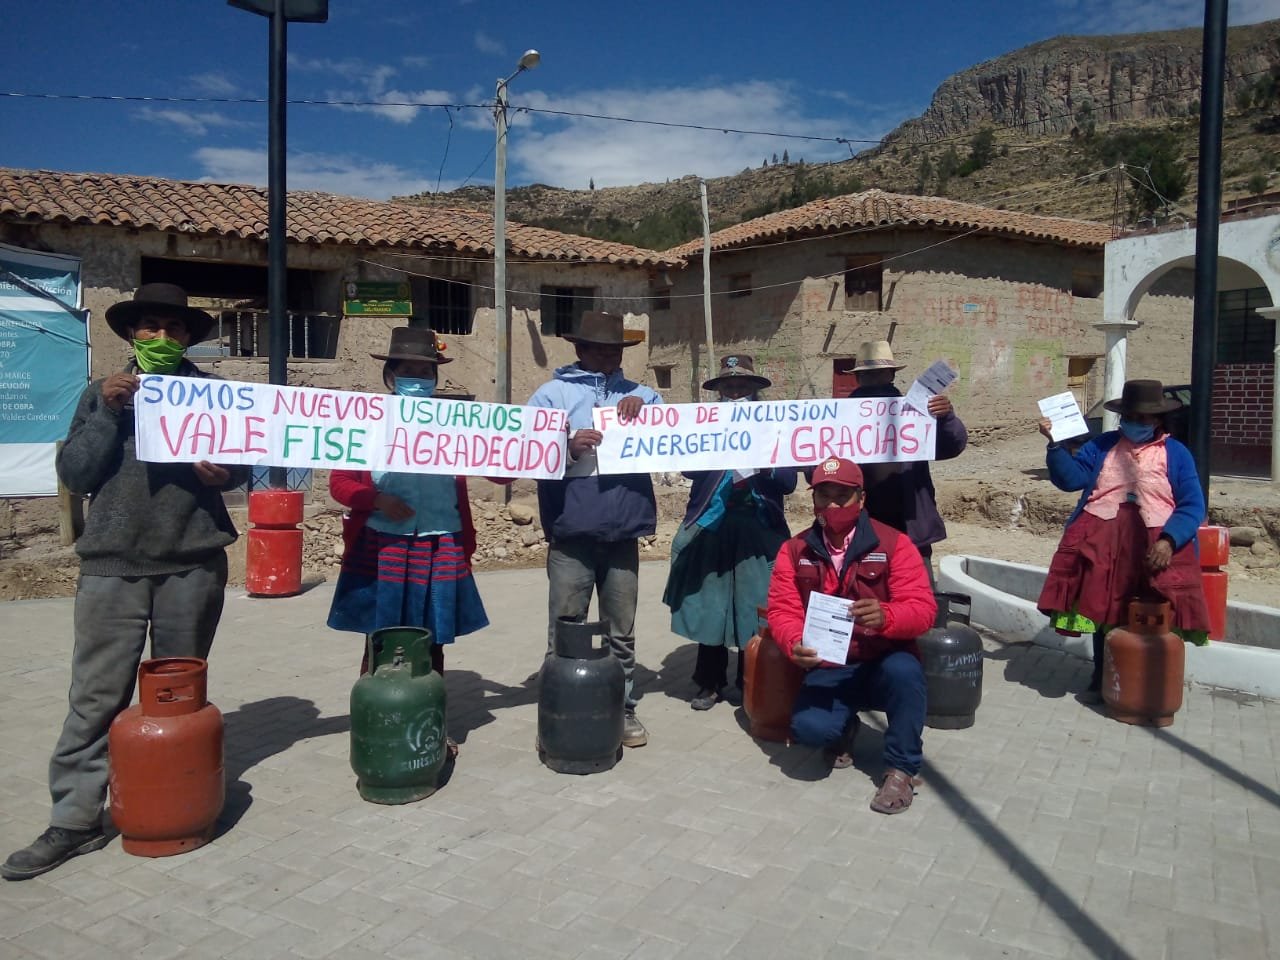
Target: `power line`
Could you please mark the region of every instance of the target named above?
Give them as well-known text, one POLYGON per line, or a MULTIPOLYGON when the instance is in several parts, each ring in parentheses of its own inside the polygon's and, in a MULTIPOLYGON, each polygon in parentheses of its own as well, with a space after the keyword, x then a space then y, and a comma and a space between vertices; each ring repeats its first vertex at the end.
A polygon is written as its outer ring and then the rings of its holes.
MULTIPOLYGON (((863 144, 884 146, 898 142, 882 138, 876 139, 795 133, 582 112, 519 105, 514 111, 573 119, 586 119, 661 127, 844 145, 863 144)), ((3 91, 0 97, 65 101, 260 105, 269 102, 263 97, 199 97, 55 93, 49 92, 3 91)), ((394 107, 455 110, 493 109, 493 103, 451 103, 411 100, 305 99, 288 99, 289 105, 358 108, 394 107)), ((1151 94, 1109 101, 1102 107, 1108 108, 1167 98, 1176 94, 1198 92, 1201 87, 1198 84, 1151 94)), ((1038 118, 997 124, 1006 129, 1024 128, 1064 119, 1074 119, 1074 113, 1066 112, 1038 118)), ((908 146, 929 146, 955 142, 970 138, 972 132, 950 136, 904 141, 908 146)), ((1237 79, 1245 79, 1271 72, 1270 67, 1237 75, 1237 79)))

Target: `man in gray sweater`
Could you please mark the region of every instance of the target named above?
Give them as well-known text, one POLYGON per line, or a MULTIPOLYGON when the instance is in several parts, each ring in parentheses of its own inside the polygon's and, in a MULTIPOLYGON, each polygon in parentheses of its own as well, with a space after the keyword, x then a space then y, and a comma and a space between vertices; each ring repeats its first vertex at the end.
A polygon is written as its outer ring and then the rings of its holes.
POLYGON ((74 640, 68 713, 50 764, 49 781, 53 804, 49 828, 29 846, 13 853, 0 868, 0 876, 19 881, 48 872, 74 856, 102 848, 110 839, 101 822, 108 781, 107 733, 111 722, 132 700, 136 676, 149 631, 152 657, 207 657, 221 613, 227 576, 226 546, 237 538, 221 493, 247 480, 248 467, 224 467, 209 463, 155 463, 136 460, 132 403, 142 372, 206 378, 184 355, 186 347, 207 337, 214 323, 207 313, 188 306, 185 292, 175 285, 159 283, 140 286, 133 299, 115 304, 105 314, 110 328, 133 346, 134 356, 126 370, 89 385, 82 395, 56 465, 60 479, 74 493, 92 498, 84 532, 76 546, 81 562, 74 614, 74 640))

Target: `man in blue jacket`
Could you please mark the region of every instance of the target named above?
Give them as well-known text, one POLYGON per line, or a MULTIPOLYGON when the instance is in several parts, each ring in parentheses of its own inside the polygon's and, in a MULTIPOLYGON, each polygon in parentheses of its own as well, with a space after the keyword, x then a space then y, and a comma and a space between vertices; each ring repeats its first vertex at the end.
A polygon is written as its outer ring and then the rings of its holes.
POLYGON ((619 421, 632 419, 644 404, 662 402, 658 392, 625 378, 621 369, 623 349, 634 344, 624 339, 622 316, 591 311, 584 313, 578 332, 564 337, 576 346, 578 362, 556 369, 552 380, 539 387, 528 404, 565 410, 570 434, 568 463, 563 480, 537 482, 542 527, 549 543, 547 566, 549 582, 549 650, 556 622, 560 617, 586 618, 593 590, 597 592, 600 617, 606 623, 609 646, 624 668, 626 701, 623 744, 632 748, 647 743, 647 731, 636 716, 633 683, 635 660, 634 626, 638 584, 638 539, 656 531, 656 503, 649 474, 599 475, 594 452, 604 436, 593 427, 592 409, 616 405, 619 421))

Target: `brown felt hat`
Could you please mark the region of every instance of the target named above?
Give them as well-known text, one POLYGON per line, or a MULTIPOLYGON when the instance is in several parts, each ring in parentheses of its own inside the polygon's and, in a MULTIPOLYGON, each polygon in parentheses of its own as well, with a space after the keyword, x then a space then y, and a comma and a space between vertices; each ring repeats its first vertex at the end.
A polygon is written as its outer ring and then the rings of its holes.
POLYGON ((640 340, 631 340, 626 338, 622 316, 601 311, 585 311, 577 332, 573 334, 566 334, 562 337, 568 342, 609 346, 628 347, 636 345, 640 340))
POLYGON ((136 290, 132 299, 118 302, 107 309, 105 319, 112 331, 126 341, 132 341, 132 332, 143 315, 181 318, 186 322, 192 345, 207 339, 214 326, 214 319, 208 312, 189 306, 186 291, 174 284, 157 282, 142 285, 136 290))
POLYGON ((1180 409, 1183 405, 1179 400, 1164 395, 1162 381, 1150 379, 1137 379, 1128 381, 1124 384, 1121 398, 1104 402, 1104 408, 1109 411, 1123 414, 1161 415, 1180 409))
POLYGON ((419 360, 439 364, 451 363, 453 358, 445 356, 440 352, 434 331, 424 327, 405 327, 392 328, 387 354, 369 354, 372 358, 385 361, 404 360, 419 360))
POLYGON ((721 368, 717 376, 706 381, 701 385, 704 390, 717 390, 724 384, 748 382, 754 385, 756 389, 763 389, 772 385, 768 378, 755 373, 752 356, 740 354, 732 354, 724 357, 721 362, 721 368))

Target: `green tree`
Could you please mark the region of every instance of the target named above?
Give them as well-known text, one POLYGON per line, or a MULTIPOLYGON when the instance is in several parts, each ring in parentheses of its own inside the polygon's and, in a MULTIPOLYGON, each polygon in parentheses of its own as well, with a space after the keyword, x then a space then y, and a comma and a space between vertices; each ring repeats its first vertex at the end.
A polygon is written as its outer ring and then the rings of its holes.
POLYGON ((917 171, 916 188, 915 192, 922 195, 926 193, 928 184, 934 173, 933 165, 927 153, 922 156, 921 162, 917 171))
POLYGON ((1087 140, 1091 140, 1096 134, 1096 121, 1092 101, 1085 99, 1075 114, 1075 119, 1081 135, 1087 140))
POLYGON ((936 177, 937 177, 936 186, 938 195, 944 196, 950 180, 959 170, 961 163, 954 145, 950 144, 938 162, 936 177))
POLYGON ((1251 194, 1258 195, 1265 193, 1269 182, 1268 176, 1262 172, 1255 172, 1249 179, 1247 183, 1247 188, 1251 194))
POLYGON ((785 148, 782 157, 782 162, 784 165, 789 163, 789 157, 788 153, 785 148))
POLYGON ((1128 169, 1130 211, 1140 217, 1152 216, 1158 211, 1165 211, 1185 195, 1190 176, 1177 136, 1171 131, 1117 131, 1099 139, 1097 145, 1098 158, 1106 165, 1124 164, 1128 169))

